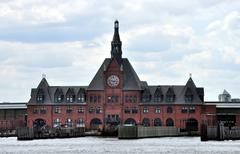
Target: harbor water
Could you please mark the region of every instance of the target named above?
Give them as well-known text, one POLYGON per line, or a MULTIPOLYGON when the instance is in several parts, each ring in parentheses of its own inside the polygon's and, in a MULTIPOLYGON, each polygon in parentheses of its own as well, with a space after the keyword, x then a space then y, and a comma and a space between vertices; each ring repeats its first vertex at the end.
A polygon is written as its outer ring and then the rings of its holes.
POLYGON ((8 153, 12 154, 16 153, 23 154, 35 154, 39 153, 46 154, 61 154, 70 153, 68 154, 81 153, 94 154, 98 153, 102 154, 109 153, 118 153, 122 154, 129 153, 140 153, 138 154, 146 153, 179 154, 198 154, 202 153, 207 154, 225 154, 229 153, 234 154, 240 154, 240 141, 215 141, 201 142, 199 137, 175 137, 153 138, 138 139, 124 140, 120 140, 116 138, 90 137, 85 137, 62 139, 49 139, 37 140, 23 141, 19 141, 14 137, 10 137, 8 138, 0 138, 0 153, 8 153))

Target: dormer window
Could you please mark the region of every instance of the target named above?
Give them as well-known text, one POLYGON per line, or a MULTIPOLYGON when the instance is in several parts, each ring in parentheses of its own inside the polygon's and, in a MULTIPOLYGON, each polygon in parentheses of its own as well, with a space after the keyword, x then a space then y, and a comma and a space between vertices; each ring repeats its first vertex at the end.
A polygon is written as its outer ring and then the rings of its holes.
POLYGON ((185 93, 185 102, 190 103, 193 101, 193 93, 191 89, 189 88, 188 87, 185 93))
POLYGON ((66 102, 69 103, 73 103, 75 100, 75 95, 73 89, 71 89, 69 88, 66 94, 66 102))
POLYGON ((173 88, 169 88, 166 94, 166 102, 174 102, 175 100, 175 94, 173 90, 173 88))
POLYGON ((55 93, 54 97, 55 103, 59 103, 63 102, 64 98, 64 96, 62 90, 58 88, 55 93))
POLYGON ((151 95, 149 89, 145 88, 143 92, 142 93, 142 102, 150 102, 151 100, 151 95))
POLYGON ((160 87, 157 87, 157 88, 154 94, 154 102, 162 102, 163 100, 163 95, 160 87))
POLYGON ((81 93, 82 94, 78 95, 78 102, 80 103, 84 103, 85 101, 85 95, 81 93))
POLYGON ((39 89, 37 94, 36 99, 37 103, 43 103, 44 101, 44 93, 42 89, 39 89))

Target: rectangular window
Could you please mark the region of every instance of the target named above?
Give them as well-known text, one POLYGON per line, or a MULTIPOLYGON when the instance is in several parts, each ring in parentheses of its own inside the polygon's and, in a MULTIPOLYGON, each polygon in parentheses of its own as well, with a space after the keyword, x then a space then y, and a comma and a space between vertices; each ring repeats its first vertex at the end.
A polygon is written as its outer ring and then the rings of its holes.
POLYGON ((101 107, 97 107, 96 110, 97 115, 98 114, 103 112, 102 111, 101 107))
POLYGON ((90 96, 90 103, 94 102, 93 101, 93 96, 90 96))
POLYGON ((189 108, 189 113, 195 113, 195 107, 193 106, 189 108))
POLYGON ((43 106, 40 110, 41 115, 42 114, 46 114, 46 108, 44 107, 43 106))
POLYGON ((89 108, 89 113, 94 113, 94 108, 92 107, 89 108))
POLYGON ((130 114, 130 110, 127 106, 124 110, 124 113, 129 114, 130 114))
POLYGON ((94 98, 94 103, 98 102, 97 101, 97 96, 92 97, 94 98))
POLYGON ((138 112, 138 109, 135 107, 132 108, 132 113, 135 114, 139 113, 138 112))
POLYGON ((84 113, 84 108, 83 107, 79 107, 78 109, 78 113, 84 113))
POLYGON ((143 113, 148 113, 148 108, 146 107, 143 108, 143 113))
POLYGON ((67 106, 66 113, 70 114, 71 112, 72 114, 72 107, 71 106, 67 106))
POLYGON ((125 97, 125 102, 127 103, 129 100, 129 96, 127 94, 125 97))
POLYGON ((57 113, 61 113, 61 108, 57 106, 54 108, 54 112, 57 113))
POLYGON ((33 114, 38 114, 39 111, 38 108, 33 108, 33 114))
POLYGON ((101 96, 98 96, 98 103, 102 102, 101 101, 101 96))
POLYGON ((188 113, 188 107, 182 107, 182 108, 181 112, 184 113, 188 113))
POLYGON ((156 107, 155 112, 156 113, 161 113, 160 107, 156 107))

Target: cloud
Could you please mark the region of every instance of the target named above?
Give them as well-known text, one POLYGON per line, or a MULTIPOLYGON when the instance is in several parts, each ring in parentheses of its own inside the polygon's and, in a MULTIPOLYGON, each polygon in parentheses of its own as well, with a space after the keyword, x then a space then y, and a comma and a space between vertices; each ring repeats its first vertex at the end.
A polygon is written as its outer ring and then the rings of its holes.
POLYGON ((147 1, 143 0, 136 1, 100 1, 54 0, 50 1, 44 0, 14 0, 0 2, 0 88, 0 101, 28 101, 31 87, 36 87, 40 80, 42 72, 46 74, 50 85, 88 85, 104 59, 110 56, 110 44, 113 33, 113 21, 118 18, 120 22, 120 33, 123 44, 123 56, 129 59, 142 80, 146 80, 149 84, 164 85, 185 84, 191 72, 197 86, 204 86, 206 100, 216 100, 219 93, 224 89, 230 91, 233 97, 239 97, 239 87, 240 83, 239 72, 240 67, 239 54, 240 45, 239 18, 240 1, 197 0, 187 1, 183 0, 177 1, 172 0, 168 1, 164 0, 157 1, 151 0, 147 1))

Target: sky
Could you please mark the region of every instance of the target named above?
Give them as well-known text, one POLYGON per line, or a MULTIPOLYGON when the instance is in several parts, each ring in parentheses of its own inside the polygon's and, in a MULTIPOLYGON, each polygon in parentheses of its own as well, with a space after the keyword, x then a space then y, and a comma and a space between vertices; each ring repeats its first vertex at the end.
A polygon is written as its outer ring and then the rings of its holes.
POLYGON ((136 1, 132 0, 90 0, 86 1, 78 0, 0 0, 0 102, 20 102, 29 100, 31 88, 36 88, 45 73, 48 83, 53 86, 88 85, 105 58, 110 57, 111 42, 113 34, 113 23, 117 19, 120 25, 120 35, 122 42, 123 56, 129 59, 142 81, 147 81, 149 85, 186 85, 190 72, 197 87, 204 87, 206 101, 216 101, 220 93, 225 89, 235 98, 240 98, 240 0, 140 0, 136 1))

